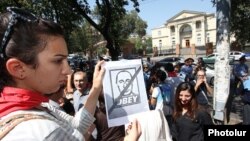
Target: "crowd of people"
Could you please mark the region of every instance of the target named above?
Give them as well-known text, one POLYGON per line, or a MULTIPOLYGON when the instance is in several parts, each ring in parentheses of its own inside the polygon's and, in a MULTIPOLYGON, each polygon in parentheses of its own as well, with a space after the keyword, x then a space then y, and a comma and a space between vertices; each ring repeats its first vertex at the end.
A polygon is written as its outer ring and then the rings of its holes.
MULTIPOLYGON (((148 101, 148 105, 151 111, 143 113, 128 125, 124 125, 113 127, 108 127, 105 104, 102 88, 102 81, 105 71, 102 65, 106 61, 100 61, 91 69, 86 70, 82 65, 72 71, 67 59, 68 52, 63 30, 59 24, 38 17, 27 11, 13 7, 8 7, 7 12, 0 15, 0 37, 1 41, 0 64, 0 140, 6 141, 11 140, 41 140, 66 141, 70 140, 103 141, 152 141, 163 140, 167 141, 172 140, 182 141, 193 140, 204 140, 203 129, 204 125, 214 125, 213 121, 211 117, 211 104, 208 98, 213 96, 213 88, 207 83, 206 76, 206 67, 201 57, 195 66, 192 58, 187 58, 182 66, 178 63, 175 67, 171 62, 164 66, 158 66, 153 64, 149 58, 147 58, 147 63, 142 63, 145 83, 148 101)), ((242 58, 234 70, 237 81, 236 87, 243 87, 241 93, 250 93, 250 83, 246 77, 249 68, 244 64, 244 58, 242 58)), ((247 106, 245 108, 246 119, 245 124, 250 123, 248 117, 250 108, 246 99, 247 106)))

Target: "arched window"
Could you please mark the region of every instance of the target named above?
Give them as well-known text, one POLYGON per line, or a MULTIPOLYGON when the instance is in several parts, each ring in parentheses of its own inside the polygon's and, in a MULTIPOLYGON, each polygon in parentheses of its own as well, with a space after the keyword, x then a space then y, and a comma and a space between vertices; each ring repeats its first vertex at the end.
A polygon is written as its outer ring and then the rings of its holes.
POLYGON ((184 33, 188 33, 192 32, 191 26, 187 25, 186 25, 182 28, 181 32, 184 33))
POLYGON ((186 24, 187 25, 182 25, 184 26, 180 29, 180 33, 183 35, 192 35, 192 30, 191 26, 186 24))

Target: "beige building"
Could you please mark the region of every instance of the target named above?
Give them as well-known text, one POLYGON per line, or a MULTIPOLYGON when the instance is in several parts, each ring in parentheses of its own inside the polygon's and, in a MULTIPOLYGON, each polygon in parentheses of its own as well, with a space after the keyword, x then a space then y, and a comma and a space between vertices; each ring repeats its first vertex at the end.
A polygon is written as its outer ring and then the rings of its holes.
POLYGON ((205 48, 206 43, 211 43, 215 46, 216 38, 216 18, 214 13, 212 14, 208 14, 204 12, 190 11, 184 10, 179 13, 171 18, 161 27, 156 28, 152 29, 152 42, 153 50, 158 51, 158 54, 175 53, 176 49, 176 47, 184 48, 188 48, 192 46, 196 47, 195 48, 199 47, 201 48, 205 48))

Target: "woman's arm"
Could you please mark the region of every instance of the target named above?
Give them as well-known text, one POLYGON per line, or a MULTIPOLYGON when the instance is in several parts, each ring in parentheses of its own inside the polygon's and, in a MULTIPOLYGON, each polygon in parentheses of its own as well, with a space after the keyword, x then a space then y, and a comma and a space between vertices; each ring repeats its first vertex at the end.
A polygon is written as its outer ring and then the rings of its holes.
POLYGON ((95 69, 93 76, 93 84, 91 89, 89 93, 89 96, 84 106, 84 107, 87 111, 93 115, 94 115, 99 95, 101 93, 102 87, 102 82, 105 70, 104 69, 102 66, 102 65, 104 62, 105 61, 101 61, 96 64, 95 69))

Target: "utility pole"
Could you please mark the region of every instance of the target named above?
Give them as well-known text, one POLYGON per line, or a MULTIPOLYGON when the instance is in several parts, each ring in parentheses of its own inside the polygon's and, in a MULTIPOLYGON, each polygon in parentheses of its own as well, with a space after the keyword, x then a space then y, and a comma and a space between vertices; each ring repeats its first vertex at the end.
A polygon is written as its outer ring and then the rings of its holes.
POLYGON ((230 71, 229 60, 230 42, 229 21, 230 20, 231 2, 230 0, 217 0, 216 3, 216 22, 217 26, 216 41, 216 51, 218 54, 215 61, 215 71, 214 88, 214 92, 213 105, 214 113, 213 118, 222 122, 224 121, 225 117, 225 110, 226 102, 227 102, 230 90, 230 71))

